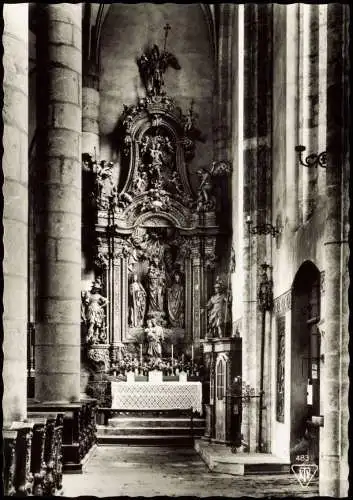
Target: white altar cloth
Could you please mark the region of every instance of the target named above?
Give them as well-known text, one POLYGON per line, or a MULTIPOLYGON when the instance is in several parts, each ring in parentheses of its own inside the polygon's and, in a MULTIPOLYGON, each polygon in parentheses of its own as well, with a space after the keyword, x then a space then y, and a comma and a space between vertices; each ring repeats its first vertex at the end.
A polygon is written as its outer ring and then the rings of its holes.
POLYGON ((112 401, 112 409, 131 410, 135 409, 144 410, 191 409, 196 412, 202 413, 202 386, 201 382, 194 381, 185 383, 175 382, 162 382, 158 383, 148 382, 117 382, 111 381, 112 401))

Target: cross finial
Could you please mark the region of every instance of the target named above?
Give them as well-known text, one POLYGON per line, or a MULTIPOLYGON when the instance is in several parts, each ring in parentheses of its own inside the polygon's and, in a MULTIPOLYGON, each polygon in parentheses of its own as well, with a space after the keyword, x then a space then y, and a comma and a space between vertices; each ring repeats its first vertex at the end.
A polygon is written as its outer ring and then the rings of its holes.
POLYGON ((166 46, 168 35, 169 30, 171 30, 171 26, 168 24, 170 23, 166 23, 166 24, 164 28, 165 34, 164 47, 164 51, 166 50, 166 46))

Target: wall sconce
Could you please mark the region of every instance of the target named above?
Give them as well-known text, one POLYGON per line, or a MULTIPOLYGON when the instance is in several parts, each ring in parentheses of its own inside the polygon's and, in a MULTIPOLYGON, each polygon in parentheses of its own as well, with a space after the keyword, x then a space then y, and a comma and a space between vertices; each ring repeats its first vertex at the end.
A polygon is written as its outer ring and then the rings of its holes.
POLYGON ((302 166, 307 167, 313 167, 317 168, 317 166, 321 166, 322 168, 326 168, 327 166, 327 155, 326 151, 324 151, 318 154, 313 153, 307 156, 303 162, 303 153, 306 149, 306 147, 302 145, 297 145, 296 147, 295 145, 295 150, 298 154, 299 161, 302 166))
POLYGON ((276 227, 269 223, 266 223, 255 226, 253 226, 253 221, 252 221, 250 216, 247 216, 246 221, 247 226, 248 224, 248 228, 249 234, 259 235, 263 235, 270 234, 274 237, 276 237, 281 233, 281 229, 282 229, 277 223, 276 227))

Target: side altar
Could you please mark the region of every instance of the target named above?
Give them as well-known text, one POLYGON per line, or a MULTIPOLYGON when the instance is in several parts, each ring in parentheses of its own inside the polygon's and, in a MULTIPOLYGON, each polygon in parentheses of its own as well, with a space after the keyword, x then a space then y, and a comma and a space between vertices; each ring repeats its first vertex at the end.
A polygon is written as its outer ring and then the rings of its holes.
POLYGON ((182 370, 188 371, 190 375, 202 377, 202 352, 199 342, 206 337, 210 320, 216 336, 225 323, 220 314, 209 312, 209 302, 216 276, 216 242, 222 231, 217 221, 218 202, 231 167, 227 161, 212 162, 198 171, 199 183, 198 189, 193 191, 190 180, 190 167, 196 152, 196 142, 206 140, 197 126, 193 102, 186 114, 163 89, 163 74, 170 66, 175 70, 181 70, 176 57, 155 45, 138 59, 138 68, 147 93, 133 104, 125 106, 116 127, 116 162, 96 160, 93 152, 83 154, 83 185, 85 190, 83 212, 83 240, 89 242, 94 279, 91 287, 82 291, 82 343, 84 347, 83 358, 91 363, 102 366, 105 373, 124 379, 127 372, 132 371, 143 377, 151 370, 157 368, 170 375, 182 370))

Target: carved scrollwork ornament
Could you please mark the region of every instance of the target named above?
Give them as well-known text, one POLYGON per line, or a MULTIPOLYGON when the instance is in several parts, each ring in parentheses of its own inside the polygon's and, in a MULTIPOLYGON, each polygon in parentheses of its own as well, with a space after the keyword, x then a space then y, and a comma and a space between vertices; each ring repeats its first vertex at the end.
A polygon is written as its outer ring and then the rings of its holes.
POLYGON ((214 254, 208 254, 205 258, 204 265, 205 263, 205 268, 210 271, 215 269, 216 267, 217 260, 214 254))
POLYGON ((214 269, 217 261, 215 254, 216 240, 213 236, 212 238, 205 238, 204 243, 204 257, 205 267, 210 270, 214 269))
POLYGON ((110 355, 109 357, 109 349, 102 349, 92 347, 88 349, 88 358, 94 362, 99 363, 103 362, 106 370, 109 366, 110 355))

